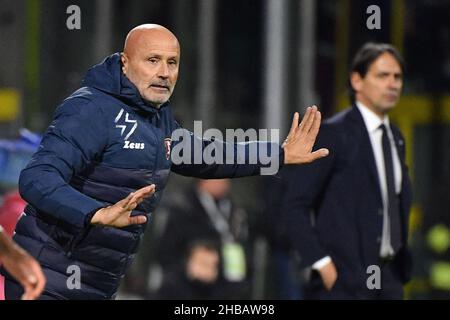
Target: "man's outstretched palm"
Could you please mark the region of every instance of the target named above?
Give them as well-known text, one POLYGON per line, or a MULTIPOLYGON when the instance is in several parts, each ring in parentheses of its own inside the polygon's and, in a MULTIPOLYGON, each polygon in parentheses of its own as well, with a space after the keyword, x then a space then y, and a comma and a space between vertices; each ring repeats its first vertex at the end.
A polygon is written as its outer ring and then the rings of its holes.
POLYGON ((109 207, 98 210, 92 218, 91 224, 96 224, 110 226, 120 228, 135 224, 144 224, 147 220, 146 216, 141 215, 130 217, 131 213, 140 203, 154 194, 155 190, 155 185, 150 185, 131 193, 124 199, 109 207))
POLYGON ((321 119, 321 115, 316 106, 308 107, 304 117, 299 126, 299 115, 296 111, 294 115, 290 131, 282 146, 285 152, 285 164, 304 164, 309 163, 321 158, 326 157, 329 153, 328 149, 323 148, 313 152, 312 151, 320 126, 321 119))

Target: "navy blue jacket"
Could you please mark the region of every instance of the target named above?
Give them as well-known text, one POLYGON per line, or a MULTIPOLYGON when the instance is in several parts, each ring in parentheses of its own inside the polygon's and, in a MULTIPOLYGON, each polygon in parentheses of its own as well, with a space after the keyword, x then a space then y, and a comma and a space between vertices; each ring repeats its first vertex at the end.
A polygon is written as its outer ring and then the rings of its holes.
MULTIPOLYGON (((306 267, 328 255, 331 257, 338 271, 338 283, 356 296, 363 297, 367 292, 366 281, 368 277, 367 267, 371 265, 379 265, 379 255, 383 221, 383 207, 375 161, 369 137, 363 118, 355 105, 322 123, 314 149, 328 147, 331 155, 307 165, 283 168, 281 174, 286 182, 286 193, 283 200, 283 212, 294 248, 298 250, 302 265, 306 267), (312 224, 311 217, 313 212, 314 219, 312 224)), ((400 207, 403 247, 398 254, 396 265, 399 278, 405 283, 410 277, 411 269, 411 257, 407 246, 409 213, 411 202, 411 190, 408 172, 405 162, 405 144, 400 132, 395 126, 391 126, 402 167, 402 190, 400 196, 400 207)))
MULTIPOLYGON (((174 130, 179 128, 168 104, 156 109, 145 103, 136 88, 121 71, 120 55, 116 53, 88 71, 82 87, 66 99, 56 110, 53 121, 47 130, 39 148, 28 165, 21 173, 19 185, 21 195, 28 203, 25 212, 18 223, 14 239, 40 262, 47 277, 45 293, 63 299, 110 299, 114 297, 120 282, 136 253, 147 224, 118 228, 90 225, 90 219, 97 210, 115 203, 139 188, 152 184, 156 185, 156 193, 149 199, 143 202, 133 211, 131 215, 147 215, 147 222, 160 199, 171 170, 182 175, 206 178, 240 177, 260 174, 261 163, 249 164, 208 165, 204 164, 172 164, 168 142, 174 130), (81 271, 81 289, 70 289, 66 282, 73 282, 71 265, 77 265, 81 271)), ((225 155, 227 148, 235 148, 234 160, 244 157, 249 160, 250 144, 264 145, 277 154, 282 164, 283 154, 278 145, 261 142, 230 144, 219 141, 202 140, 187 131, 183 142, 173 142, 172 149, 179 143, 200 143, 203 148, 213 143, 221 147, 225 155)))

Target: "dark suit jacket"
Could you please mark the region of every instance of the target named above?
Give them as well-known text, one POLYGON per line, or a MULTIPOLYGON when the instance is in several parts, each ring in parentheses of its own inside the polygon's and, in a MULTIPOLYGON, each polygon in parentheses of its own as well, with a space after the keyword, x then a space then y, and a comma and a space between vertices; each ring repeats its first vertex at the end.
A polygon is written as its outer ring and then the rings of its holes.
MULTIPOLYGON (((294 248, 298 250, 303 266, 310 266, 315 262, 329 254, 338 269, 338 280, 348 289, 354 292, 365 289, 368 276, 367 267, 371 265, 379 265, 379 256, 383 219, 382 199, 373 151, 364 121, 357 107, 350 108, 323 122, 314 149, 325 147, 331 151, 329 156, 304 166, 288 166, 283 169, 282 176, 287 184, 287 188, 282 207, 282 216, 286 221, 294 248)), ((403 247, 398 254, 395 261, 399 279, 403 282, 409 281, 411 269, 411 259, 407 248, 408 224, 411 196, 410 183, 405 162, 405 145, 399 129, 391 126, 402 166, 402 189, 399 201, 400 205, 403 247)))

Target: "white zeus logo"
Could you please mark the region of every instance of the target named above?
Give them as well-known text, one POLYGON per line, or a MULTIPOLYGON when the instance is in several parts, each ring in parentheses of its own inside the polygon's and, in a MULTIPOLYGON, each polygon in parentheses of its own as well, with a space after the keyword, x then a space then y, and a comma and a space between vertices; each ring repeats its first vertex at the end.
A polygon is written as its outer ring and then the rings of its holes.
POLYGON ((132 143, 129 141, 125 141, 125 144, 123 148, 126 149, 141 149, 141 150, 145 148, 145 144, 143 143, 132 143))
POLYGON ((125 135, 124 140, 124 144, 123 148, 126 149, 137 149, 141 150, 145 148, 145 143, 137 143, 129 141, 129 139, 131 136, 136 130, 138 126, 137 120, 133 120, 129 118, 129 113, 125 112, 122 108, 115 119, 116 127, 115 125, 116 128, 121 130, 121 136, 123 137, 126 131, 128 130, 128 133, 125 135), (118 124, 120 120, 125 113, 124 120, 125 124, 118 124))

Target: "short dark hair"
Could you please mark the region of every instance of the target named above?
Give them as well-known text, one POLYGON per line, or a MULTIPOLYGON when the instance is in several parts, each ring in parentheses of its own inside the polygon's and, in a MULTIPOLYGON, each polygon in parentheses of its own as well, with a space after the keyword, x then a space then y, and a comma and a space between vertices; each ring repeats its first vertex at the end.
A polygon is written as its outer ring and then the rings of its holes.
POLYGON ((359 73, 362 78, 364 78, 373 62, 380 56, 385 52, 389 53, 396 59, 404 73, 404 61, 398 50, 393 46, 386 43, 382 43, 368 42, 363 45, 357 52, 352 62, 349 74, 348 84, 350 95, 351 102, 354 103, 355 101, 355 92, 351 84, 350 77, 351 79, 351 74, 355 72, 359 73))

